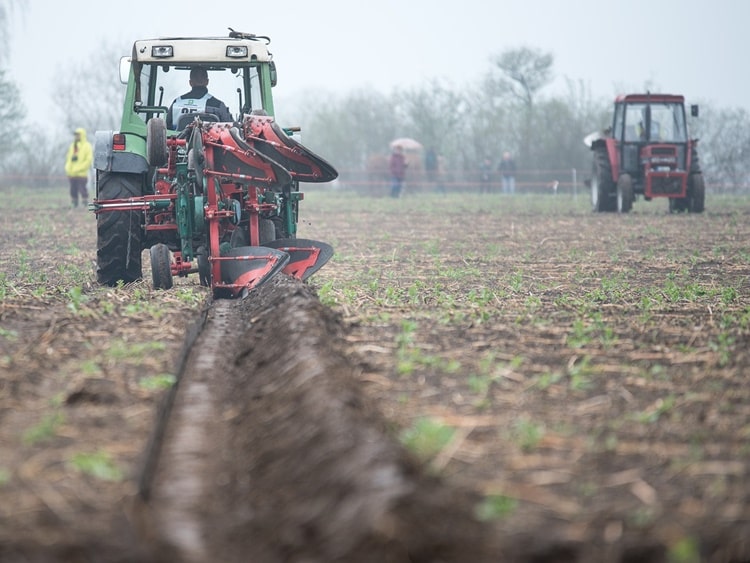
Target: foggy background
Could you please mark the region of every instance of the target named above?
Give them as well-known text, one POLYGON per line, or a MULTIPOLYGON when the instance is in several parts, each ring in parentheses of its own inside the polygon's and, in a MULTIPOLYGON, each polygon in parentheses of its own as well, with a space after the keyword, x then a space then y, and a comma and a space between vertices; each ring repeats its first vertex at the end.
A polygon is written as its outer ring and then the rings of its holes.
POLYGON ((701 138, 701 154, 710 189, 741 188, 747 183, 750 150, 748 80, 744 59, 750 39, 743 28, 750 15, 750 3, 739 0, 631 0, 625 4, 595 0, 553 0, 375 1, 364 3, 335 0, 246 3, 132 0, 122 3, 76 0, 0 0, 3 51, 0 60, 3 83, 17 90, 18 102, 12 115, 23 113, 26 129, 45 130, 44 147, 25 137, 21 153, 11 160, 7 149, 0 161, 0 170, 8 174, 61 174, 63 152, 73 126, 86 126, 91 138, 95 129, 117 129, 121 109, 118 97, 124 90, 118 79, 118 58, 129 53, 134 39, 169 36, 227 35, 227 28, 269 36, 280 79, 275 91, 277 118, 282 125, 302 125, 303 142, 335 164, 352 185, 373 180, 366 172, 370 160, 387 151, 390 139, 407 136, 438 149, 455 185, 470 181, 480 161, 487 157, 496 162, 505 149, 515 153, 519 167, 540 172, 528 181, 543 186, 553 180, 570 181, 568 170, 590 171, 590 155, 580 140, 585 134, 607 125, 615 94, 647 90, 684 94, 688 103, 701 103, 701 118, 690 123, 692 135, 701 138), (524 51, 536 60, 551 61, 539 87, 524 102, 496 62, 502 55, 524 51))

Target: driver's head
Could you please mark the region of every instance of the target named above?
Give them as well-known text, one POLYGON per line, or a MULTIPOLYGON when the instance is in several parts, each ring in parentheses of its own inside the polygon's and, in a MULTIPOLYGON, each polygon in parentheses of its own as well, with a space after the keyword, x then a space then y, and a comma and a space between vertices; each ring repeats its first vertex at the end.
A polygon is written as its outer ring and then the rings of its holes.
POLYGON ((189 81, 191 86, 207 86, 209 81, 208 77, 207 70, 203 68, 193 68, 190 72, 190 77, 189 81))

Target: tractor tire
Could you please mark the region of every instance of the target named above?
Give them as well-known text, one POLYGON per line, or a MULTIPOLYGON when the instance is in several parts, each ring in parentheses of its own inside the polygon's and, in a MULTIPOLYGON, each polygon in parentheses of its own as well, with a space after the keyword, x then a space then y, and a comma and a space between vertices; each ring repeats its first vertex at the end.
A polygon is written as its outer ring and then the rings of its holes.
POLYGON ((198 268, 200 286, 209 287, 211 283, 211 272, 210 263, 208 259, 208 252, 205 246, 201 246, 196 249, 196 260, 198 268))
POLYGON ((594 150, 594 157, 591 184, 591 194, 592 210, 595 212, 612 212, 617 210, 617 199, 614 194, 615 188, 612 178, 612 170, 607 153, 606 148, 602 147, 594 150))
POLYGON ((691 213, 702 213, 705 208, 705 184, 702 173, 691 173, 688 178, 688 201, 689 199, 688 210, 691 213))
POLYGON ((689 200, 686 196, 685 198, 669 198, 669 213, 681 213, 687 211, 689 206, 689 200))
MULTIPOLYGON (((100 284, 114 286, 121 282, 130 283, 142 278, 142 265, 141 256, 143 236, 141 211, 111 211, 98 214, 97 219, 97 279, 100 284)), ((104 173, 99 177, 98 201, 142 196, 142 176, 134 174, 114 173, 104 173)))
POLYGON ((627 213, 631 211, 634 198, 632 180, 631 176, 628 174, 622 174, 619 178, 617 184, 616 189, 617 197, 616 195, 617 213, 627 213))
POLYGON ((161 167, 165 165, 168 160, 167 131, 164 119, 154 117, 149 120, 147 124, 146 151, 148 164, 153 167, 161 167))
POLYGON ((269 242, 276 240, 276 229, 275 225, 273 221, 269 219, 261 218, 259 221, 259 233, 260 245, 263 245, 269 242))
POLYGON ((154 244, 150 249, 150 253, 152 277, 153 285, 154 289, 171 289, 173 286, 173 276, 171 270, 171 254, 169 248, 163 243, 154 244))
MULTIPOLYGON (((276 227, 274 223, 271 219, 259 218, 259 232, 260 246, 276 240, 276 227)), ((241 224, 234 229, 231 235, 230 242, 230 246, 233 248, 250 245, 250 239, 247 224, 241 224)))
POLYGON ((198 193, 204 193, 206 180, 204 171, 205 165, 205 153, 203 147, 201 130, 195 127, 188 144, 188 151, 187 155, 188 161, 188 169, 194 171, 196 179, 198 193))

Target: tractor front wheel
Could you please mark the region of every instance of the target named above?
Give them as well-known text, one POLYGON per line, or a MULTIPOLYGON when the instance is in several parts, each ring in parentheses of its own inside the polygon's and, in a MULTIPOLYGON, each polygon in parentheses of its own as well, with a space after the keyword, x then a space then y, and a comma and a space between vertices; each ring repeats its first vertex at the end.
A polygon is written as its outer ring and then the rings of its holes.
POLYGON ((689 205, 688 210, 692 213, 702 213, 705 208, 705 185, 702 173, 690 173, 688 180, 688 191, 689 205))
POLYGON ((617 198, 616 200, 618 213, 627 213, 631 211, 634 197, 633 192, 632 179, 629 174, 622 174, 618 179, 616 191, 617 191, 617 198))
POLYGON ((154 117, 149 120, 147 124, 146 150, 147 154, 147 160, 150 166, 157 167, 164 166, 168 160, 167 133, 166 124, 164 119, 154 117))
POLYGON ((150 254, 152 277, 153 285, 155 289, 171 289, 173 286, 173 276, 171 270, 171 254, 169 248, 163 243, 154 244, 150 249, 150 254))
MULTIPOLYGON (((138 211, 110 211, 99 213, 97 217, 97 279, 100 284, 114 286, 120 282, 129 283, 142 278, 142 264, 141 257, 143 234, 142 225, 142 213, 138 211)), ((115 199, 125 199, 142 195, 142 176, 134 174, 114 173, 103 173, 98 180, 97 202, 115 199)))

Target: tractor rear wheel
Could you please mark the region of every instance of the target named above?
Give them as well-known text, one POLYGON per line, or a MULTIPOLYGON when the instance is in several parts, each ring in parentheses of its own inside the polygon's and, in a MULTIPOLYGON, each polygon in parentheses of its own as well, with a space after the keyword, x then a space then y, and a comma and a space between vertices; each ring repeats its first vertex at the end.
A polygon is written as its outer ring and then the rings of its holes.
POLYGON ((622 174, 618 179, 616 190, 617 190, 617 195, 616 200, 618 213, 627 213, 631 211, 634 197, 633 192, 632 179, 629 174, 622 174))
MULTIPOLYGON (((142 264, 141 257, 143 234, 142 225, 142 213, 138 211, 112 211, 99 213, 97 217, 97 279, 100 284, 114 286, 119 282, 130 283, 142 278, 142 264)), ((142 183, 140 175, 119 173, 103 173, 98 181, 97 200, 125 199, 142 195, 142 183)))
POLYGON ((705 185, 702 173, 690 173, 688 180, 688 194, 689 204, 688 211, 692 213, 703 213, 705 206, 705 185))
POLYGON ((611 212, 617 209, 617 201, 613 194, 615 186, 612 177, 612 170, 607 153, 606 148, 602 147, 594 150, 594 156, 591 185, 591 192, 592 210, 595 212, 611 212))
POLYGON ((155 289, 171 289, 173 286, 173 276, 171 270, 171 254, 169 248, 163 243, 154 244, 150 249, 150 254, 152 277, 153 285, 155 289))

